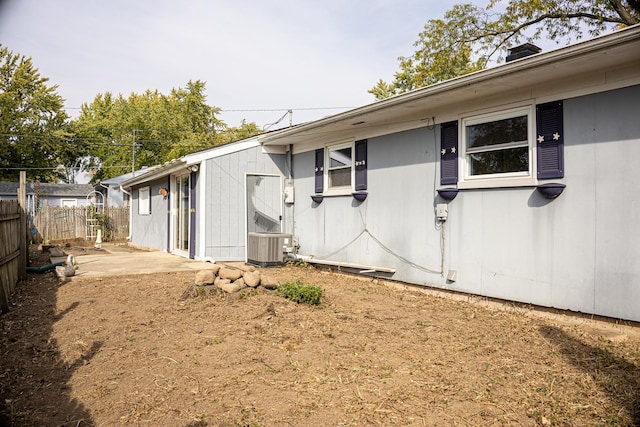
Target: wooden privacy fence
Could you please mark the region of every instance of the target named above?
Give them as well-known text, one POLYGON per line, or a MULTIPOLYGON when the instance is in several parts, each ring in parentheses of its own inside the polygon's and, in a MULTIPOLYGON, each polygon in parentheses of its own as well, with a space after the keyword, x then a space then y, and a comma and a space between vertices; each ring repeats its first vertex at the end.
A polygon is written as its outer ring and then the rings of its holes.
POLYGON ((21 226, 21 215, 24 215, 23 211, 18 202, 19 201, 0 201, 0 312, 4 313, 8 311, 8 299, 15 290, 16 284, 21 277, 21 271, 25 270, 26 266, 20 252, 25 250, 21 245, 21 239, 24 240, 26 231, 21 226))
POLYGON ((113 240, 125 240, 129 234, 129 207, 107 207, 103 213, 96 213, 92 206, 84 207, 53 207, 46 205, 34 214, 30 224, 31 228, 32 241, 37 243, 60 240, 85 239, 89 235, 96 235, 91 232, 92 227, 102 229, 102 237, 104 241, 113 240))

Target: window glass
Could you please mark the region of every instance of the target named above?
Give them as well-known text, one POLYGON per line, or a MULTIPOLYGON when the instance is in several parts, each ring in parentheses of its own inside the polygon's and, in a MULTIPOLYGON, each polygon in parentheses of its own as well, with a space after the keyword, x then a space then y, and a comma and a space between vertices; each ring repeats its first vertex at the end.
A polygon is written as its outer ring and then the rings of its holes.
POLYGON ((329 148, 328 188, 351 186, 352 170, 352 146, 341 146, 343 147, 329 148))
POLYGON ((515 142, 527 142, 527 116, 521 116, 485 123, 481 123, 467 126, 467 148, 470 149, 515 142))
POLYGON ((469 163, 470 175, 480 175, 528 171, 529 164, 528 157, 528 147, 517 148, 479 153, 469 154, 470 159, 469 163))
POLYGON ((466 177, 494 175, 490 178, 504 176, 521 176, 530 174, 530 108, 517 109, 463 119, 463 132, 466 168, 466 177))
POLYGON ((138 204, 138 213, 141 215, 146 215, 150 214, 150 191, 149 187, 143 187, 138 190, 139 191, 138 204))

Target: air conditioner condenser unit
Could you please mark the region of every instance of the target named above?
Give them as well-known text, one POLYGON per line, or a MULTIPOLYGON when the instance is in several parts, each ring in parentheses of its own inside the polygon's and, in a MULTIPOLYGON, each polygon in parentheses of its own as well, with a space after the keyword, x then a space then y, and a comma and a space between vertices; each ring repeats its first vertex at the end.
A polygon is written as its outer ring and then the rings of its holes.
POLYGON ((281 233, 267 233, 249 232, 247 242, 247 262, 253 264, 263 267, 281 264, 285 261, 287 253, 291 251, 292 243, 292 238, 291 234, 281 233))

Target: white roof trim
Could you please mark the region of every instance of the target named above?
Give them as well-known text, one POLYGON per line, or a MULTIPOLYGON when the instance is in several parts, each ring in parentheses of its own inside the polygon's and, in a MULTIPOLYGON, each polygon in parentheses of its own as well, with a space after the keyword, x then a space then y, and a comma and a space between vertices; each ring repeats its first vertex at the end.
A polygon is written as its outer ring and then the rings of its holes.
POLYGON ((227 144, 196 153, 188 154, 182 157, 186 162, 187 166, 200 163, 206 160, 230 154, 236 152, 260 146, 260 144, 256 136, 236 142, 227 144))
MULTIPOLYGON (((264 145, 290 143, 286 138, 292 136, 308 133, 324 127, 355 121, 368 114, 390 110, 410 103, 454 90, 466 88, 479 83, 502 78, 523 71, 529 71, 544 66, 554 66, 563 62, 570 63, 572 59, 599 52, 628 43, 632 44, 640 39, 640 24, 550 51, 544 52, 438 83, 366 105, 315 121, 271 133, 258 136, 259 141, 264 145)), ((468 97, 473 98, 472 90, 468 97)))
POLYGON ((120 187, 128 188, 137 185, 145 183, 149 181, 163 177, 179 170, 185 169, 187 165, 185 161, 180 159, 174 159, 172 161, 153 167, 141 174, 121 182, 120 187))

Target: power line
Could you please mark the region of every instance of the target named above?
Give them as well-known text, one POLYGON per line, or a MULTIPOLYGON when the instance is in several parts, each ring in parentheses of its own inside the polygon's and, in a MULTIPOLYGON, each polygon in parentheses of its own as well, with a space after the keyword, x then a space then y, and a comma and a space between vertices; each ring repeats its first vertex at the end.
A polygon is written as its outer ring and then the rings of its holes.
MULTIPOLYGON (((356 107, 350 106, 335 106, 333 107, 310 107, 288 108, 251 108, 229 109, 219 109, 218 112, 275 112, 291 110, 298 111, 328 110, 347 109, 351 109, 356 107)), ((80 109, 83 107, 62 107, 65 109, 80 109)))
MULTIPOLYGON (((66 167, 62 165, 58 167, 0 167, 0 170, 60 170, 63 168, 68 169, 72 169, 80 171, 81 170, 86 170, 82 167, 66 167)), ((121 166, 117 166, 114 165, 110 166, 101 166, 98 168, 109 168, 107 169, 116 168, 129 168, 129 165, 121 166)), ((91 169, 93 168, 88 168, 91 169)))

